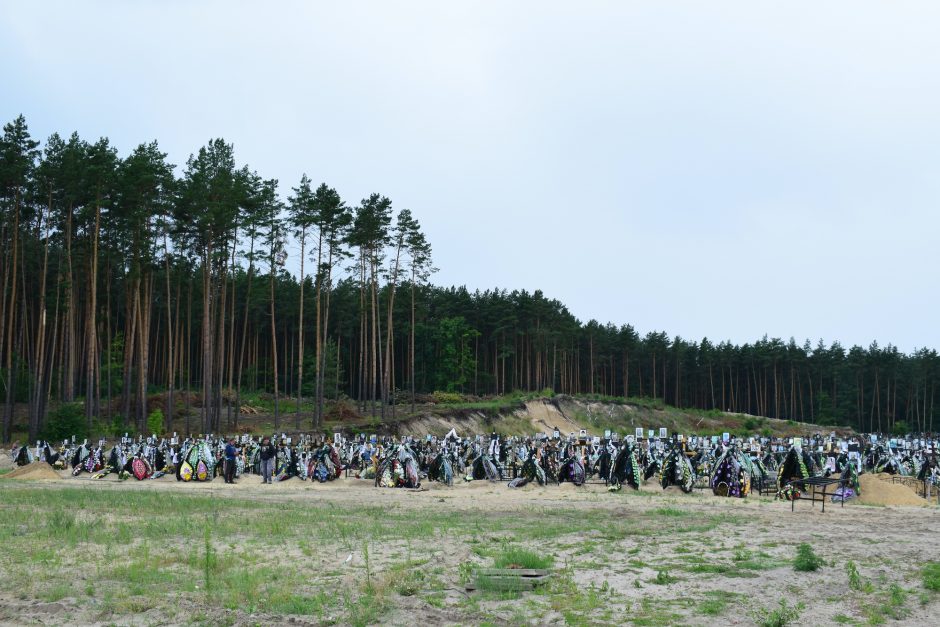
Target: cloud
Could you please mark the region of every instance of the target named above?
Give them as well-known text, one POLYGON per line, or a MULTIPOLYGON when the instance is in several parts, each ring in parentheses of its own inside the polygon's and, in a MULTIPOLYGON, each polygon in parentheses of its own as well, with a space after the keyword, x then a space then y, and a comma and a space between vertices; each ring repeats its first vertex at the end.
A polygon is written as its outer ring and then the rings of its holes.
POLYGON ((234 142, 238 160, 279 181, 285 196, 303 172, 333 185, 352 204, 375 190, 414 211, 435 247, 438 282, 546 291, 580 316, 688 337, 749 341, 764 334, 841 340, 845 343, 894 342, 904 349, 940 345, 932 312, 940 304, 933 292, 938 191, 934 168, 940 143, 938 5, 833 2, 815 5, 582 2, 309 4, 305 3, 162 2, 10 3, 0 6, 0 114, 8 120, 22 111, 40 138, 54 131, 109 136, 123 152, 155 137, 177 165, 212 136, 234 142))

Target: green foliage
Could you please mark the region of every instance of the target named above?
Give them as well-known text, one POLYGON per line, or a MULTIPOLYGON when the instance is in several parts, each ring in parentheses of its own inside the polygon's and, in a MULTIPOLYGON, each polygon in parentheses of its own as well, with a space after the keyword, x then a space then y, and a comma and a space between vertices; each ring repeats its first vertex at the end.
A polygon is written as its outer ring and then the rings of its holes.
POLYGON ((110 379, 111 393, 117 396, 123 392, 123 364, 122 357, 124 353, 124 336, 123 332, 117 332, 109 346, 105 348, 104 355, 102 355, 103 361, 101 365, 101 374, 102 387, 105 391, 110 379))
POLYGON ((115 413, 110 424, 103 421, 97 421, 94 426, 94 433, 105 435, 112 438, 117 438, 122 436, 125 432, 129 433, 136 430, 130 425, 126 425, 123 415, 115 413))
POLYGON ((204 559, 203 564, 204 590, 207 595, 210 590, 210 586, 213 578, 212 574, 215 568, 217 562, 212 545, 211 534, 211 526, 207 519, 204 530, 204 559))
POLYGON ((766 419, 758 417, 747 416, 743 421, 742 426, 745 432, 752 434, 756 433, 766 425, 766 419))
POLYGON ((668 585, 679 580, 664 570, 658 570, 656 576, 650 581, 653 583, 659 585, 668 585))
POLYGON ((464 584, 469 581, 474 571, 474 566, 472 562, 466 561, 462 561, 458 566, 458 576, 460 583, 464 584))
POLYGON ((860 575, 854 562, 850 560, 846 564, 846 570, 848 578, 848 584, 850 589, 857 591, 862 591, 868 593, 872 592, 873 588, 872 584, 860 575))
POLYGON ((147 418, 147 427, 150 434, 159 435, 164 432, 164 417, 163 413, 160 409, 156 409, 150 413, 147 418))
POLYGON ((778 607, 772 609, 762 608, 757 611, 754 616, 756 623, 761 627, 784 627, 793 623, 797 622, 805 606, 801 601, 794 606, 790 606, 785 599, 780 599, 778 603, 778 607))
POLYGON ((921 569, 921 575, 923 586, 928 590, 936 592, 940 592, 940 562, 926 562, 921 569))
MULTIPOLYGON (((14 388, 14 398, 15 402, 22 403, 28 402, 30 392, 33 382, 33 376, 27 368, 26 362, 17 360, 14 364, 13 369, 16 374, 16 378, 14 388)), ((7 391, 7 385, 9 381, 9 373, 4 368, 0 368, 0 399, 6 399, 7 391)))
POLYGON ((695 515, 691 512, 675 507, 661 507, 655 509, 650 512, 656 515, 669 518, 687 518, 695 515))
POLYGON ((879 625, 884 624, 889 620, 904 620, 910 613, 910 608, 907 607, 908 591, 893 582, 887 590, 875 595, 875 603, 864 606, 864 611, 869 625, 879 625))
POLYGON ((702 614, 708 616, 717 616, 723 614, 727 610, 729 603, 728 595, 723 592, 711 593, 708 598, 697 605, 698 611, 702 614))
POLYGON ((56 509, 51 512, 47 518, 46 524, 52 535, 65 535, 69 534, 76 524, 76 517, 74 513, 66 510, 56 509))
POLYGON ((815 554, 812 547, 806 543, 801 543, 797 548, 797 555, 794 561, 794 569, 799 572, 812 572, 817 571, 824 564, 824 560, 815 554))
POLYGON ((40 434, 41 439, 53 442, 63 440, 75 436, 80 439, 89 438, 89 433, 82 403, 64 403, 47 415, 45 424, 40 434))
MULTIPOLYGON (((919 391, 935 384, 940 356, 928 348, 904 355, 892 346, 847 347, 765 337, 740 345, 685 340, 660 331, 641 335, 630 325, 578 320, 564 304, 539 291, 475 290, 430 285, 431 247, 409 210, 392 211, 392 200, 374 193, 352 211, 335 190, 322 183, 314 193, 310 178, 304 177, 290 199, 289 221, 280 220, 282 204, 276 182, 235 161, 235 147, 218 137, 197 150, 177 174, 155 141, 140 146, 121 159, 106 138, 91 143, 75 135, 66 141, 54 134, 40 152, 22 116, 4 127, 1 198, 5 219, 16 198, 25 199, 20 225, 22 293, 30 296, 11 311, 12 330, 40 320, 38 292, 45 283, 47 316, 64 295, 54 279, 56 264, 67 256, 65 224, 71 224, 76 256, 70 270, 72 286, 108 285, 111 298, 98 298, 97 321, 111 320, 99 357, 101 388, 111 402, 124 395, 137 372, 123 372, 125 349, 140 340, 136 318, 124 311, 146 267, 154 271, 155 300, 144 299, 148 320, 165 322, 161 313, 169 304, 180 317, 177 329, 194 351, 205 301, 226 285, 236 296, 226 330, 251 329, 250 351, 234 356, 241 386, 270 393, 276 385, 288 395, 313 397, 314 352, 310 350, 300 391, 291 368, 282 369, 276 382, 271 364, 271 325, 285 338, 296 337, 300 285, 278 257, 290 226, 326 256, 306 277, 310 302, 318 285, 330 300, 324 365, 325 395, 354 397, 363 393, 361 368, 384 367, 360 355, 362 315, 372 323, 365 340, 382 341, 391 330, 394 372, 391 388, 409 388, 412 377, 418 394, 438 390, 488 396, 515 386, 549 395, 595 390, 594 401, 629 402, 669 415, 665 401, 710 418, 721 419, 720 409, 744 414, 770 413, 773 418, 852 425, 865 431, 883 427, 857 409, 859 400, 883 398, 894 388, 919 391), (782 390, 802 402, 768 402, 752 388, 782 390), (99 277, 89 277, 89 241, 99 241, 99 277), (48 224, 56 234, 46 241, 36 208, 48 199, 48 224), (411 325, 411 298, 391 299, 391 274, 396 288, 414 295, 415 324, 411 325), (341 270, 355 254, 366 276, 341 270), (105 218, 97 229, 94 208, 104 202, 105 218), (201 279, 206 262, 214 269, 205 285, 201 279), (363 287, 371 294, 368 304, 360 304, 363 287), (416 350, 412 356, 408 339, 414 332, 416 350), (388 313, 393 328, 378 325, 388 313), (238 253, 235 265, 228 265, 233 250, 238 253), (170 253, 164 266, 162 243, 170 253)), ((47 363, 73 368, 71 372, 50 372, 53 394, 65 399, 64 379, 77 384, 76 395, 87 394, 86 364, 63 358, 62 348, 84 350, 85 320, 64 330, 68 337, 47 337, 47 363)), ((38 334, 27 332, 10 352, 12 372, 0 371, 0 397, 14 380, 13 400, 25 403, 39 384, 33 380, 38 334)), ((892 432, 926 429, 917 399, 900 396, 892 432)), ((165 363, 169 329, 155 325, 153 364, 165 363)), ((151 367, 145 389, 167 388, 166 370, 151 367)), ((227 345, 218 341, 207 355, 184 361, 190 369, 206 357, 218 358, 227 345)), ((768 434, 760 418, 746 418, 743 430, 768 434)), ((201 383, 184 372, 177 378, 185 386, 201 383)), ((313 307, 305 309, 308 334, 315 316, 313 307)), ((292 361, 288 339, 281 356, 292 361)), ((12 224, 3 219, 8 239, 12 224)))
POLYGON ((474 365, 472 348, 474 338, 478 337, 479 333, 470 327, 462 315, 442 319, 438 326, 436 337, 440 352, 439 369, 437 373, 437 384, 438 390, 442 388, 449 392, 459 391, 464 389, 472 374, 474 365))
POLYGON ((911 432, 911 428, 906 421, 901 420, 894 423, 891 429, 891 433, 896 436, 904 436, 911 432))
POLYGON ((453 404, 462 403, 465 397, 460 393, 448 391, 447 392, 438 390, 431 394, 431 398, 434 403, 441 404, 453 404))
POLYGON ((554 563, 554 558, 550 555, 543 553, 537 553, 513 546, 509 546, 501 549, 494 559, 494 568, 548 569, 552 567, 554 563))
MULTIPOLYGON (((337 398, 336 382, 337 378, 342 381, 346 375, 342 364, 337 365, 337 354, 338 348, 334 339, 329 338, 324 346, 323 364, 324 366, 323 387, 324 398, 333 400, 337 398)), ((316 397, 316 379, 317 367, 315 350, 305 349, 303 364, 304 368, 302 387, 302 396, 309 398, 316 397)))
POLYGON ((909 614, 909 610, 906 606, 908 592, 896 583, 894 583, 889 587, 887 604, 886 602, 885 606, 886 613, 892 618, 896 620, 900 620, 904 618, 909 614))

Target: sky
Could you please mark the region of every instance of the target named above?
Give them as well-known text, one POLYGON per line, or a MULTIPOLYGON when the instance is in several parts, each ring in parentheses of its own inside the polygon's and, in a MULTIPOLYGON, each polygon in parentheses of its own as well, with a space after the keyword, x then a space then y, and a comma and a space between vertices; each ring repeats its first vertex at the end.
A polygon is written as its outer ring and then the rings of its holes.
POLYGON ((279 182, 285 197, 304 173, 335 188, 350 205, 377 191, 416 215, 434 248, 435 284, 541 291, 563 302, 575 316, 698 340, 750 342, 763 336, 897 346, 903 351, 940 347, 938 271, 940 222, 940 3, 934 2, 477 2, 352 2, 42 1, 0 0, 0 120, 24 114, 35 138, 77 132, 88 140, 107 135, 124 156, 139 143, 155 139, 178 167, 211 138, 222 137, 235 145, 236 160, 279 182))

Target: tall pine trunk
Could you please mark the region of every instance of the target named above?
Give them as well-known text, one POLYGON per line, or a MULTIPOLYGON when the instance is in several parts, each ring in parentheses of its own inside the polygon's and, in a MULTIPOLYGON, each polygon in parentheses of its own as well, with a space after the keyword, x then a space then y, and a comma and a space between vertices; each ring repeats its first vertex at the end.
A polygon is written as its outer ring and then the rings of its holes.
POLYGON ((97 346, 98 342, 96 317, 97 301, 98 238, 99 240, 101 210, 100 205, 100 199, 97 200, 95 210, 95 224, 92 239, 91 256, 89 262, 89 300, 87 308, 86 331, 86 377, 85 404, 86 424, 90 428, 92 424, 92 419, 98 412, 95 402, 96 397, 95 390, 97 358, 97 346))

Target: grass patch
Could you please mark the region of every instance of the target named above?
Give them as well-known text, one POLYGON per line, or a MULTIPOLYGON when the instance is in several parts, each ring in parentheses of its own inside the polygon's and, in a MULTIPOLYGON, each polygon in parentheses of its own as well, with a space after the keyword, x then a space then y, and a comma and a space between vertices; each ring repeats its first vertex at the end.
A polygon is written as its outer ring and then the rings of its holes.
POLYGON ((686 518, 692 516, 692 512, 672 507, 668 507, 664 506, 664 507, 657 508, 651 511, 651 514, 658 516, 672 518, 686 518))
POLYGON ((764 554, 756 547, 732 546, 718 563, 701 552, 720 548, 713 531, 733 527, 743 535, 757 528, 760 518, 702 508, 688 509, 674 498, 633 503, 636 507, 612 505, 606 493, 571 508, 533 503, 506 511, 476 512, 384 497, 394 493, 376 491, 372 503, 312 497, 262 499, 277 515, 258 517, 259 500, 246 494, 222 492, 212 485, 190 491, 140 490, 131 484, 88 483, 80 485, 6 485, 0 505, 0 546, 5 547, 0 574, 17 597, 26 600, 82 597, 76 621, 122 624, 148 608, 168 617, 168 622, 219 623, 233 611, 265 615, 279 625, 298 615, 315 624, 364 625, 387 619, 390 610, 441 609, 460 624, 548 622, 551 617, 573 624, 610 624, 669 625, 737 615, 731 596, 704 594, 702 583, 713 573, 727 578, 788 564, 789 560, 764 554), (445 591, 461 589, 481 566, 554 569, 551 580, 530 593, 490 591, 463 597, 445 591), (692 589, 679 601, 649 593, 670 591, 669 585, 681 579, 692 589), (276 558, 287 546, 299 568, 287 568, 276 558), (613 590, 605 578, 618 577, 613 590))
POLYGON ((712 591, 707 593, 707 598, 694 605, 699 613, 706 616, 718 616, 724 614, 728 609, 731 602, 736 600, 740 595, 733 593, 727 593, 723 591, 712 591))
POLYGON ((547 569, 552 567, 554 563, 554 558, 550 555, 537 553, 517 547, 507 547, 500 551, 494 558, 494 568, 501 568, 530 569, 547 569))
POLYGON ((43 601, 48 602, 55 602, 73 595, 74 593, 73 586, 63 583, 57 583, 39 593, 38 598, 43 601))
POLYGON ((687 568, 688 572, 695 573, 706 573, 723 575, 727 577, 750 578, 757 576, 745 569, 741 568, 740 565, 732 565, 716 563, 698 563, 687 568))
POLYGON ((940 562, 927 562, 922 566, 921 575, 923 587, 929 590, 936 592, 940 591, 940 562))
POLYGON ((667 585, 678 581, 678 578, 673 576, 664 570, 659 570, 654 578, 650 580, 652 584, 661 585, 667 585))

